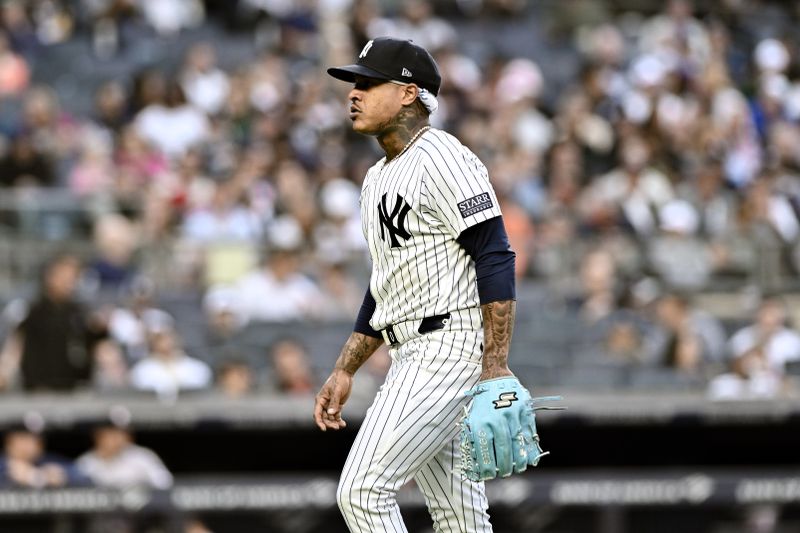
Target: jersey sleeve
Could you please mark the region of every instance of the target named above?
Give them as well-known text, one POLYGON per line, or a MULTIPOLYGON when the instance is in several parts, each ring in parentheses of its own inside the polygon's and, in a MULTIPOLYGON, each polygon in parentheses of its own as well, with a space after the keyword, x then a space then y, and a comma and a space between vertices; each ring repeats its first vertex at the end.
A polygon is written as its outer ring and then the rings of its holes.
POLYGON ((425 200, 428 208, 440 218, 455 239, 466 229, 484 221, 501 215, 496 194, 490 182, 485 165, 469 150, 453 141, 442 140, 441 142, 429 143, 423 148, 427 157, 423 160, 426 173, 425 186, 425 200))

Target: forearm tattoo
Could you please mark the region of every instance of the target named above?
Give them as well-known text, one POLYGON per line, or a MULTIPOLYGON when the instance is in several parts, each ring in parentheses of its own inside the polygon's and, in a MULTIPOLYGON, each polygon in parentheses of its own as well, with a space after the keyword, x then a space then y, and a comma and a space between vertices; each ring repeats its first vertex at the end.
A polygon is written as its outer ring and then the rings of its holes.
POLYGON ((345 371, 352 375, 357 371, 360 367, 377 349, 384 340, 353 332, 343 347, 334 368, 345 371))
POLYGON ((509 348, 513 331, 515 312, 515 300, 510 300, 493 302, 481 306, 484 323, 484 339, 483 369, 485 374, 491 374, 497 371, 507 369, 509 348))

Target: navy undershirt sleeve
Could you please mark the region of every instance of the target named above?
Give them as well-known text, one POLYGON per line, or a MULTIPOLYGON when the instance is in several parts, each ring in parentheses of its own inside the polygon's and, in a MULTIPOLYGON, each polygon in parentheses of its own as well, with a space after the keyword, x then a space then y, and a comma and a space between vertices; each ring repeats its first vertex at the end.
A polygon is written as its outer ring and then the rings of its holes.
POLYGON ((369 323, 376 308, 376 302, 368 287, 358 314, 354 327, 354 332, 360 333, 370 337, 379 338, 383 337, 380 333, 372 328, 369 323))
POLYGON ((456 240, 475 262, 479 298, 482 305, 496 301, 515 300, 515 254, 510 248, 502 217, 498 216, 479 223, 464 230, 456 240))

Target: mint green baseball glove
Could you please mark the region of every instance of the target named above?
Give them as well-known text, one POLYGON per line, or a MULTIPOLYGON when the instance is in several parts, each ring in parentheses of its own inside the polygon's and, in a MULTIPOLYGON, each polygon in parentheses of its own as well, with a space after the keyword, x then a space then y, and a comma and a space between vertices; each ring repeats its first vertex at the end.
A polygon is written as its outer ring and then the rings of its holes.
POLYGON ((461 470, 463 475, 473 481, 482 481, 523 472, 530 466, 536 466, 541 458, 549 453, 542 450, 536 428, 534 411, 540 409, 554 409, 553 407, 537 406, 538 402, 562 399, 556 396, 533 399, 527 389, 521 385, 517 378, 513 376, 493 379, 481 382, 465 393, 473 399, 466 408, 461 423, 461 470))

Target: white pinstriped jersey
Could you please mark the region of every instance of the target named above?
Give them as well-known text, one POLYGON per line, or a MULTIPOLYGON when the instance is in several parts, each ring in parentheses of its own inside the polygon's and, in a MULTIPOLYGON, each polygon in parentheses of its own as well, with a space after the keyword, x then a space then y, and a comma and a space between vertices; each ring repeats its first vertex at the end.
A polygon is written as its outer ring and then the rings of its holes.
POLYGON ((432 128, 425 132, 405 151, 387 163, 385 157, 370 168, 363 183, 360 202, 363 230, 368 243, 372 264, 370 290, 377 304, 370 323, 374 329, 380 330, 392 324, 479 306, 474 262, 456 240, 465 229, 501 214, 486 168, 474 154, 453 136, 443 131, 432 128))

